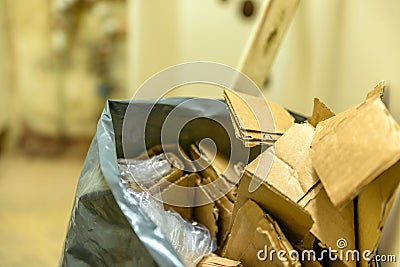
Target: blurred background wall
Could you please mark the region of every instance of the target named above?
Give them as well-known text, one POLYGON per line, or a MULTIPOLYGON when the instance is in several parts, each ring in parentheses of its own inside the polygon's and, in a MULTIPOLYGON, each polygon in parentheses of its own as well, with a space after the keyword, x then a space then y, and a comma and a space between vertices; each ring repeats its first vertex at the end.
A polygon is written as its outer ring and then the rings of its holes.
MULTIPOLYGON (((4 129, 7 123, 13 143, 35 148, 34 141, 56 137, 74 139, 89 138, 93 135, 98 117, 107 98, 130 98, 140 85, 153 74, 169 66, 189 61, 214 61, 237 67, 264 0, 252 0, 252 13, 243 12, 244 0, 217 0, 195 1, 173 0, 166 1, 154 0, 141 1, 137 0, 52 0, 2 0, 0 42, 1 108, 0 127, 4 129)), ((394 0, 360 1, 302 0, 273 65, 269 80, 263 91, 268 98, 290 109, 306 115, 311 113, 313 97, 318 96, 337 113, 361 101, 373 85, 384 78, 391 86, 388 104, 396 118, 400 120, 400 107, 394 103, 400 96, 400 76, 396 74, 400 68, 400 39, 398 33, 400 3, 394 0)), ((221 98, 221 90, 213 86, 193 85, 175 90, 171 95, 195 95, 221 98)))

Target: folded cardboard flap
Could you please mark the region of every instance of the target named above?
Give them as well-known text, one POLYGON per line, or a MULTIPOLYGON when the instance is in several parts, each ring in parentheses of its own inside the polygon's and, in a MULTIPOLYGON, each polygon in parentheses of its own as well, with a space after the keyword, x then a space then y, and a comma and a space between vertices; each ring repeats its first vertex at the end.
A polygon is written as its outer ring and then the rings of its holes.
POLYGON ((250 199, 254 201, 277 221, 289 240, 295 243, 300 243, 311 229, 313 222, 311 215, 297 204, 269 184, 260 182, 261 185, 253 192, 249 192, 248 188, 252 179, 259 180, 259 178, 246 170, 244 175, 239 183, 237 199, 235 204, 232 218, 234 221, 239 209, 250 199))
MULTIPOLYGON (((376 180, 367 186, 365 190, 358 196, 356 203, 357 203, 358 241, 358 247, 359 251, 364 251, 369 250, 375 252, 377 248, 382 232, 384 226, 391 207, 395 198, 396 194, 399 194, 400 172, 400 162, 398 162, 379 176, 376 180)), ((361 261, 361 267, 368 266, 367 261, 361 261)))
POLYGON ((294 124, 294 118, 283 108, 277 104, 266 100, 264 98, 252 96, 242 93, 225 90, 224 93, 224 97, 227 103, 235 130, 236 136, 243 141, 245 145, 250 145, 252 146, 261 143, 271 143, 278 139, 288 128, 294 124))
POLYGON ((355 197, 371 182, 384 171, 397 162, 400 158, 400 127, 386 108, 381 99, 381 91, 384 84, 380 83, 363 103, 331 118, 321 122, 317 126, 315 135, 312 145, 312 157, 313 165, 324 186, 329 197, 334 205, 338 207, 342 207, 351 201, 355 197))
POLYGON ((288 256, 290 251, 293 249, 289 241, 288 241, 276 222, 259 207, 255 202, 248 200, 245 204, 241 206, 233 222, 232 229, 233 234, 229 235, 225 246, 222 252, 222 256, 241 261, 246 266, 301 266, 300 262, 291 260, 288 256), (257 257, 259 250, 264 250, 267 246, 266 250, 285 251, 287 256, 287 261, 281 261, 275 257, 267 258, 269 255, 268 251, 264 251, 264 255, 267 259, 263 261, 257 257))

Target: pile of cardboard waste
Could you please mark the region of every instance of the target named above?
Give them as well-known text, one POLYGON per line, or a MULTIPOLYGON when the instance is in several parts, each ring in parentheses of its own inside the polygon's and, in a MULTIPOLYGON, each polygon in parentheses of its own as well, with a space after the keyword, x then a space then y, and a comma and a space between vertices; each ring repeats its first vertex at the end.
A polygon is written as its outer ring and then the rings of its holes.
MULTIPOLYGON (((336 115, 317 99, 314 100, 314 110, 312 115, 305 123, 295 123, 293 117, 277 104, 267 102, 270 113, 274 121, 274 128, 265 128, 258 122, 264 119, 260 112, 253 114, 259 105, 264 105, 266 100, 231 91, 225 91, 224 95, 231 115, 237 137, 247 146, 262 144, 272 144, 246 166, 229 166, 227 158, 218 153, 214 159, 210 158, 210 152, 194 143, 188 151, 180 151, 196 162, 196 166, 185 166, 186 170, 192 168, 194 172, 184 173, 179 166, 192 163, 176 156, 179 146, 156 147, 146 152, 150 157, 164 152, 174 163, 171 171, 158 185, 164 198, 168 198, 169 183, 189 187, 207 185, 220 178, 229 186, 232 182, 229 173, 239 172, 242 176, 239 183, 223 196, 216 197, 220 191, 219 187, 205 189, 204 195, 213 201, 206 205, 194 207, 177 207, 164 205, 166 209, 173 209, 187 220, 195 220, 209 229, 211 236, 217 240, 217 249, 214 254, 203 259, 197 266, 367 266, 375 264, 373 260, 385 222, 399 187, 400 175, 400 127, 386 108, 382 100, 385 85, 381 81, 362 103, 336 115)), ((172 197, 189 198, 198 196, 171 196, 172 197)))

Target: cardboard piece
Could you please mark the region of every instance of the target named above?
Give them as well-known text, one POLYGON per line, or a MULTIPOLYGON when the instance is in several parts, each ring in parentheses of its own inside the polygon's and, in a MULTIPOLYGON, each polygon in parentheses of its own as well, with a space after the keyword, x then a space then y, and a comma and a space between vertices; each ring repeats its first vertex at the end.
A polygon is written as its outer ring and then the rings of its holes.
POLYGON ((295 124, 278 140, 274 146, 269 148, 261 154, 246 167, 246 171, 254 175, 284 194, 289 199, 296 203, 305 196, 305 195, 318 181, 318 177, 312 167, 312 163, 309 155, 310 147, 314 134, 314 128, 306 124, 295 124))
MULTIPOLYGON (((276 222, 259 207, 255 202, 248 200, 239 210, 233 222, 232 231, 227 240, 226 245, 223 250, 222 256, 241 261, 244 266, 301 266, 300 262, 296 261, 292 261, 288 255, 293 248, 276 222), (264 250, 266 245, 269 250, 282 251, 286 252, 287 261, 281 261, 276 257, 268 258, 263 261, 257 258, 259 250, 264 250)), ((266 251, 267 256, 270 254, 266 251)))
POLYGON ((381 94, 384 84, 380 83, 363 103, 327 120, 320 122, 317 126, 315 135, 312 145, 312 151, 311 155, 314 167, 323 184, 330 199, 335 206, 342 207, 351 201, 355 197, 370 183, 383 172, 397 162, 400 158, 400 127, 386 108, 381 99, 381 94))
POLYGON ((310 230, 313 224, 313 221, 310 214, 278 190, 271 185, 262 181, 262 180, 253 174, 247 171, 246 171, 239 184, 237 201, 235 204, 232 218, 235 219, 240 208, 250 199, 254 201, 270 214, 279 224, 289 239, 290 240, 295 243, 301 243, 301 242, 310 230), (256 190, 250 193, 248 189, 252 179, 258 180, 261 184, 256 190))
POLYGON ((257 22, 253 32, 251 35, 244 54, 239 65, 239 70, 251 78, 259 88, 263 87, 265 81, 268 77, 271 66, 283 38, 297 7, 299 0, 270 0, 265 2, 261 10, 262 13, 257 22))
MULTIPOLYGON (((299 209, 303 210, 310 214, 314 223, 310 231, 310 235, 304 234, 300 247, 304 249, 312 249, 315 241, 320 243, 325 247, 330 247, 335 248, 337 240, 344 237, 348 243, 347 249, 355 249, 354 215, 353 206, 349 204, 345 209, 340 210, 333 206, 313 169, 310 154, 310 146, 314 136, 314 128, 307 124, 295 124, 275 143, 274 147, 269 148, 247 166, 246 171, 251 173, 258 177, 262 177, 263 184, 259 190, 264 190, 268 185, 274 188, 297 205, 299 209), (270 165, 269 171, 265 169, 270 165)), ((248 196, 257 202, 268 212, 274 215, 266 205, 263 197, 268 193, 264 192, 257 197, 248 192, 248 196)), ((242 192, 246 190, 241 188, 242 184, 239 185, 238 206, 242 201, 243 196, 242 192)), ((347 266, 354 266, 351 261, 347 266)), ((283 227, 289 227, 281 223, 283 227)))
MULTIPOLYGON (((195 203, 195 196, 189 191, 184 191, 188 194, 177 196, 174 190, 172 190, 172 186, 171 184, 161 191, 161 196, 163 200, 167 202, 171 202, 171 200, 175 200, 179 197, 184 199, 185 203, 195 203)), ((201 178, 195 173, 190 173, 192 174, 187 174, 183 176, 172 184, 185 187, 194 187, 196 182, 201 178)), ((193 207, 185 207, 171 206, 166 203, 163 204, 166 211, 172 209, 180 214, 184 219, 189 220, 192 218, 193 212, 193 207)))
POLYGON ((288 128, 294 124, 294 119, 287 111, 277 104, 266 100, 264 98, 252 96, 247 94, 232 91, 228 90, 224 90, 224 97, 228 106, 235 130, 235 135, 247 146, 252 146, 264 143, 272 143, 278 139, 288 128))
POLYGON ((241 267, 243 266, 240 261, 237 261, 225 258, 219 257, 218 255, 214 254, 211 255, 206 257, 204 257, 197 265, 197 267, 241 267))
POLYGON ((211 237, 216 238, 219 231, 218 227, 217 222, 219 218, 219 210, 216 206, 213 200, 201 185, 200 180, 196 180, 196 185, 202 190, 203 194, 196 194, 196 203, 205 203, 204 198, 207 198, 209 204, 198 206, 194 208, 194 214, 193 219, 199 223, 207 227, 210 231, 211 237))
MULTIPOLYGON (((320 182, 318 186, 308 193, 305 198, 311 198, 304 207, 306 211, 310 213, 314 223, 310 231, 310 233, 314 236, 321 247, 326 248, 338 249, 337 244, 338 240, 342 239, 346 240, 347 244, 345 248, 341 248, 345 254, 347 251, 356 249, 354 219, 354 210, 353 205, 348 205, 341 210, 333 206, 320 182)), ((356 263, 355 261, 343 259, 344 261, 341 265, 355 267, 356 263)), ((314 247, 303 243, 305 249, 311 249, 314 247)), ((336 264, 340 264, 338 259, 336 264)))
POLYGON ((316 98, 314 98, 314 104, 312 116, 309 118, 308 118, 307 122, 310 123, 314 128, 320 122, 335 116, 335 115, 320 99, 316 98))
MULTIPOLYGON (((217 242, 218 248, 221 248, 225 242, 227 237, 230 233, 230 229, 234 204, 225 196, 218 198, 218 194, 216 192, 220 190, 215 186, 210 189, 207 187, 203 187, 204 190, 211 199, 216 199, 214 202, 215 207, 217 208, 219 212, 217 224, 218 228, 217 238, 217 242)), ((202 178, 202 185, 210 184, 212 182, 210 178, 202 178)))
MULTIPOLYGON (((235 179, 239 181, 241 174, 236 171, 234 165, 222 154, 217 152, 213 160, 209 149, 207 147, 203 146, 201 151, 196 145, 192 144, 190 147, 189 155, 195 160, 196 169, 200 170, 202 177, 206 177, 210 178, 212 182, 217 180, 218 186, 220 192, 224 192, 229 191, 226 195, 233 203, 236 199, 236 192, 235 179)), ((217 198, 219 198, 223 195, 221 195, 217 198)))
MULTIPOLYGON (((369 185, 367 187, 358 197, 356 203, 357 203, 358 249, 361 251, 371 250, 375 253, 388 215, 396 195, 400 193, 400 189, 399 185, 400 181, 400 161, 383 173, 369 185)), ((368 262, 364 261, 361 261, 361 267, 368 266, 368 262)))

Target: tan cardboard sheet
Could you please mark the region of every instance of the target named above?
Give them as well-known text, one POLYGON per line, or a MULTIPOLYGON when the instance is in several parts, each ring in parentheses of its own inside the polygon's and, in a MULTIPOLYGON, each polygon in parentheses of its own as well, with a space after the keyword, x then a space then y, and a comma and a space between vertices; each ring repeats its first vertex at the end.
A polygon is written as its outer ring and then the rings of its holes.
POLYGON ((312 151, 311 155, 314 167, 323 184, 330 199, 335 206, 342 207, 351 201, 367 185, 384 171, 397 162, 400 158, 400 127, 386 108, 380 97, 380 93, 376 94, 370 94, 366 101, 336 116, 321 122, 317 126, 314 139, 312 143, 312 151))
MULTIPOLYGON (((314 134, 314 128, 307 124, 295 124, 274 144, 275 150, 271 147, 265 151, 257 158, 247 166, 246 170, 258 177, 264 175, 262 189, 263 191, 267 184, 277 190, 283 195, 298 204, 299 209, 304 208, 311 216, 314 223, 311 229, 311 233, 325 246, 335 248, 337 240, 344 237, 348 243, 348 249, 355 249, 354 215, 353 206, 349 204, 345 209, 340 210, 332 205, 316 174, 313 169, 310 154, 310 147, 314 134), (272 164, 269 173, 265 174, 265 170, 272 160, 272 164)), ((261 205, 266 211, 270 212, 268 208, 263 203, 261 194, 257 197, 250 197, 261 205)), ((244 189, 239 188, 239 192, 238 201, 242 201, 244 189)), ((306 249, 311 249, 313 244, 312 240, 309 244, 304 244, 304 240, 302 240, 306 249)), ((354 265, 351 262, 349 266, 354 265)), ((247 196, 251 196, 250 192, 247 196)))
POLYGON ((313 112, 312 116, 307 120, 314 128, 320 122, 335 116, 335 115, 320 99, 316 98, 314 98, 314 103, 313 112))
POLYGON ((249 200, 240 208, 234 220, 232 228, 232 232, 229 236, 223 251, 222 256, 241 261, 244 266, 302 266, 298 261, 291 261, 288 256, 288 261, 281 261, 276 257, 262 261, 257 258, 259 250, 264 250, 266 245, 270 250, 274 249, 277 251, 284 250, 286 254, 293 249, 291 245, 277 224, 269 215, 265 214, 261 208, 254 202, 249 200))
POLYGON ((276 143, 274 147, 270 147, 250 163, 246 166, 246 171, 258 177, 278 190, 294 202, 298 202, 318 181, 318 178, 312 167, 312 163, 309 155, 310 147, 314 134, 314 128, 306 124, 294 124, 276 143), (272 167, 268 171, 268 166, 272 167))
MULTIPOLYGON (((358 197, 357 201, 358 233, 358 247, 360 251, 370 250, 371 251, 376 251, 377 246, 381 236, 384 225, 396 195, 400 190, 399 186, 400 180, 400 161, 383 173, 369 185, 366 188, 358 197)), ((364 267, 368 266, 367 262, 362 261, 360 266, 364 267)))
POLYGON ((263 98, 253 96, 242 93, 225 90, 223 94, 228 106, 237 137, 244 141, 263 143, 263 142, 270 143, 278 139, 290 126, 294 124, 294 119, 287 111, 277 104, 272 102, 267 101, 263 98))
POLYGON ((252 179, 260 179, 246 171, 240 182, 238 189, 237 201, 235 204, 233 214, 233 221, 240 208, 246 201, 250 199, 254 201, 270 214, 279 224, 289 239, 295 243, 300 243, 312 227, 313 221, 310 214, 294 202, 268 183, 262 183, 258 189, 250 193, 248 189, 252 179))
POLYGON ((216 238, 219 231, 217 222, 219 218, 219 211, 209 194, 201 186, 200 180, 196 181, 196 186, 202 190, 202 194, 196 194, 195 199, 196 203, 203 203, 208 202, 208 204, 198 206, 194 208, 194 214, 193 219, 208 228, 212 237, 216 238))

